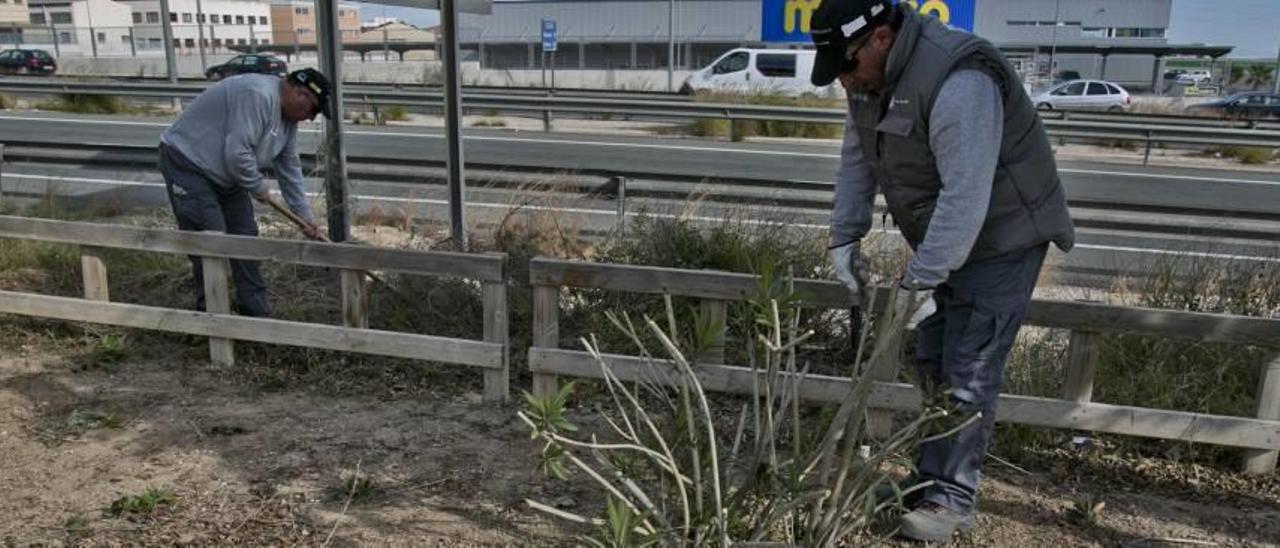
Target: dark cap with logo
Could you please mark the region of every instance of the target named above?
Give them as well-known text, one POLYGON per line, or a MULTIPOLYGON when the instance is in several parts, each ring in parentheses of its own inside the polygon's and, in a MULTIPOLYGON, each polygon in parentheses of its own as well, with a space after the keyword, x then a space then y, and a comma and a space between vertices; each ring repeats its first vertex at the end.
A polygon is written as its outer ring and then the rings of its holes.
POLYGON ((328 79, 320 72, 312 68, 305 68, 290 73, 287 77, 288 81, 304 88, 317 98, 320 110, 326 117, 330 117, 329 97, 332 91, 332 87, 328 79))
POLYGON ((887 20, 893 7, 889 0, 823 0, 811 17, 810 33, 816 50, 816 55, 811 78, 813 85, 820 87, 828 85, 838 77, 845 60, 846 51, 849 45, 871 32, 874 28, 887 20))

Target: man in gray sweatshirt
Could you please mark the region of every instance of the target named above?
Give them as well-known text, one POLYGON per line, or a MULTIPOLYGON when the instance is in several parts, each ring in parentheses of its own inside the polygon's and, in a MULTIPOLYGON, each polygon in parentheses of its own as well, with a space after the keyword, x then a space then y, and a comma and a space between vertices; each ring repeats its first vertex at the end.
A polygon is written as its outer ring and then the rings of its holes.
POLYGON ((1051 148, 1041 122, 1015 71, 990 42, 914 12, 907 4, 892 5, 888 0, 825 0, 812 16, 811 33, 817 52, 811 81, 818 87, 839 80, 848 93, 849 112, 836 184, 830 236, 830 254, 837 277, 849 287, 856 304, 862 298, 867 277, 859 243, 872 227, 873 199, 877 189, 884 194, 888 212, 914 253, 900 281, 902 297, 894 304, 916 334, 915 363, 926 401, 942 403, 975 422, 946 438, 921 445, 911 483, 930 481, 934 483, 903 502, 910 512, 902 517, 899 535, 922 541, 939 541, 972 526, 980 468, 992 431, 1006 361, 1028 307, 1050 241, 1066 252, 1074 245, 1074 231, 1051 148))
MULTIPOLYGON (((314 119, 318 113, 327 113, 330 84, 320 72, 305 68, 282 78, 272 75, 249 74, 223 80, 199 95, 161 136, 159 165, 180 230, 198 231, 215 230, 230 234, 258 236, 251 198, 265 203, 270 196, 261 170, 273 168, 287 206, 310 224, 304 231, 313 240, 321 238, 306 196, 303 175, 296 147, 298 122, 314 119)), ((260 317, 270 314, 266 289, 257 261, 231 260, 231 267, 236 289, 236 305, 241 314, 260 317)), ((191 257, 197 309, 204 310, 203 268, 199 258, 191 257)))

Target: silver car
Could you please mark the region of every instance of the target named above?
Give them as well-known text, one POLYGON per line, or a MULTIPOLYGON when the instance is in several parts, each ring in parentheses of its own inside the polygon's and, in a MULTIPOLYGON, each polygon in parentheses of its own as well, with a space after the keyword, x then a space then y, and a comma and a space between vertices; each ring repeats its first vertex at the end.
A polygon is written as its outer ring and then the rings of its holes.
POLYGON ((1032 101, 1039 109, 1050 110, 1088 110, 1118 112, 1128 110, 1132 104, 1130 94, 1122 87, 1114 83, 1097 80, 1074 80, 1055 85, 1032 96, 1032 101))

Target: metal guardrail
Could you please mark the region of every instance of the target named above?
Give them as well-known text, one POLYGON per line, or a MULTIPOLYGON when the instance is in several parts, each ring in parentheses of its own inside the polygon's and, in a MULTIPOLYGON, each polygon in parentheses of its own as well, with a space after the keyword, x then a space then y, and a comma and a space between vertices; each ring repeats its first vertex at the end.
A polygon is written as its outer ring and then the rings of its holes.
MULTIPOLYGON (((831 124, 843 124, 846 113, 841 109, 811 108, 585 96, 567 97, 556 95, 537 96, 514 94, 473 93, 464 95, 463 106, 464 110, 528 113, 540 114, 550 127, 550 113, 570 113, 582 115, 610 115, 659 120, 689 121, 698 119, 749 120, 831 124)), ((1108 139, 1144 143, 1148 159, 1153 144, 1241 146, 1248 147, 1280 148, 1280 130, 1249 128, 1230 128, 1128 121, 1120 115, 1084 115, 1078 114, 1048 117, 1043 121, 1051 137, 1078 139, 1108 139)), ((0 92, 35 94, 77 93, 146 98, 191 98, 199 94, 206 86, 197 84, 151 84, 108 82, 47 82, 0 79, 0 92)), ((355 86, 345 93, 346 104, 351 107, 376 107, 397 105, 415 109, 431 110, 443 108, 443 94, 439 92, 419 92, 394 89, 362 88, 355 86)))

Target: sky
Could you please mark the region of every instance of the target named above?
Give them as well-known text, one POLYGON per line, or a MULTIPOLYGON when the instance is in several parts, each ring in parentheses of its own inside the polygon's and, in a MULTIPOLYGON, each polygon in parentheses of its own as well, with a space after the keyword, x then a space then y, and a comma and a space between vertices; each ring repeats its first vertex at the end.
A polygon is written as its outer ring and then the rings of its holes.
POLYGON ((1199 43, 1237 46, 1230 57, 1275 59, 1280 48, 1280 0, 1174 0, 1168 39, 1174 43, 1199 43))
MULTIPOLYGON (((1168 39, 1174 43, 1201 43, 1217 45, 1236 45, 1231 57, 1275 59, 1280 46, 1280 0, 1174 0, 1168 39)), ((437 11, 393 7, 385 7, 386 15, 397 17, 420 26, 430 26, 438 23, 437 11)), ((361 18, 366 21, 382 15, 383 6, 362 3, 361 18)), ((1110 0, 1120 2, 1126 0, 1110 0)))

